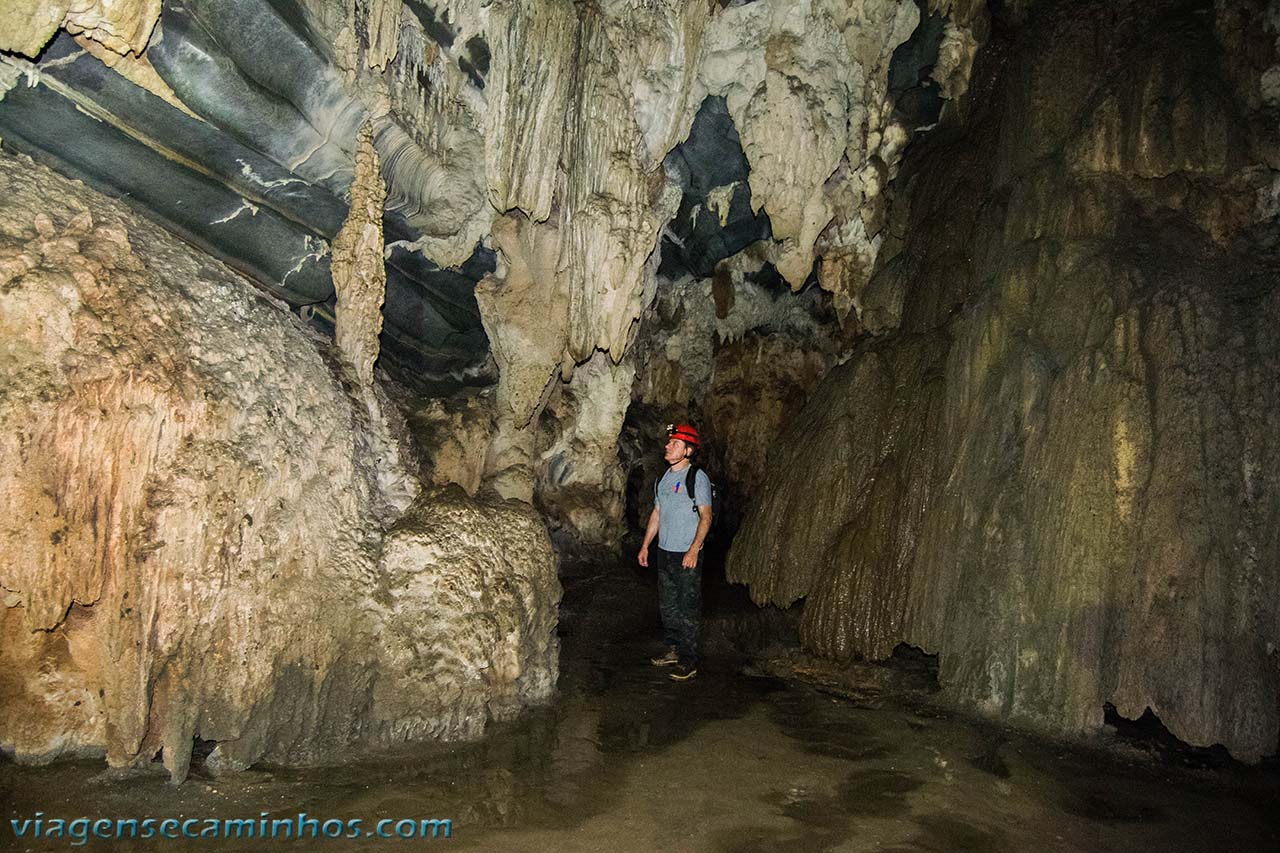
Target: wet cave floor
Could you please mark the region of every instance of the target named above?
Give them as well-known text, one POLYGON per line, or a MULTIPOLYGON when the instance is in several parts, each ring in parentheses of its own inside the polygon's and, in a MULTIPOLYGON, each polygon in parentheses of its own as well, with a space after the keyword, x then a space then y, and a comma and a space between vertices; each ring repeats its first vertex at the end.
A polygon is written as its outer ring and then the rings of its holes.
POLYGON ((509 850, 1089 850, 1280 850, 1280 780, 1273 764, 1256 767, 1192 767, 1135 749, 1106 751, 1050 743, 948 713, 926 699, 852 701, 811 684, 753 675, 743 659, 711 654, 691 683, 675 683, 647 663, 658 635, 654 578, 636 567, 580 568, 566 577, 562 621, 562 671, 557 702, 492 730, 482 742, 407 748, 320 769, 257 768, 231 777, 212 778, 196 764, 187 782, 174 788, 160 768, 123 774, 95 762, 64 763, 39 769, 0 763, 0 850, 74 850, 70 839, 34 842, 16 839, 8 821, 33 817, 242 818, 294 818, 300 811, 320 820, 361 820, 365 830, 381 818, 450 819, 452 837, 429 840, 334 839, 90 840, 85 849, 346 850, 455 848, 509 850))

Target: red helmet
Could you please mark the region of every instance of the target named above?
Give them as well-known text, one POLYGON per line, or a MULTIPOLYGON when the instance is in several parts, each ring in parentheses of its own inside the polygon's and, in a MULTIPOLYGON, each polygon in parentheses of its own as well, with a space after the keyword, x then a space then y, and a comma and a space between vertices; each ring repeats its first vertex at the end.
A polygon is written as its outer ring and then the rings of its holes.
POLYGON ((677 425, 668 425, 667 428, 668 437, 679 439, 696 448, 700 448, 700 437, 698 431, 693 427, 687 424, 679 424, 677 425))

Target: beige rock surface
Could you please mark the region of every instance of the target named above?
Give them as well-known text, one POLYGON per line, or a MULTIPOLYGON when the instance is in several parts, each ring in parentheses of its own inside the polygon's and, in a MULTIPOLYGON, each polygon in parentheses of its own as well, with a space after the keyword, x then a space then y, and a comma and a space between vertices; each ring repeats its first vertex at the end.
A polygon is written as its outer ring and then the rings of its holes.
POLYGON ((145 49, 152 30, 159 16, 162 0, 11 0, 0 6, 0 50, 18 52, 34 57, 62 26, 74 34, 83 34, 118 54, 141 54, 145 49))
POLYGON ((382 307, 385 299, 386 279, 382 226, 383 208, 386 194, 370 124, 366 123, 359 132, 350 207, 347 218, 331 245, 331 267, 336 299, 335 344, 354 368, 357 377, 365 385, 372 385, 374 365, 379 355, 379 337, 383 324, 382 307))
POLYGON ((541 517, 527 504, 518 502, 484 503, 469 499, 456 485, 415 505, 387 533, 379 565, 385 581, 378 592, 385 602, 379 629, 389 677, 379 678, 372 695, 372 715, 389 739, 478 737, 489 720, 508 720, 525 707, 547 701, 554 691, 558 669, 557 607, 560 599, 557 558, 541 517))
POLYGON ((1149 707, 1175 735, 1198 746, 1220 743, 1248 761, 1274 751, 1278 729, 1276 648, 1280 643, 1276 530, 1280 512, 1280 459, 1269 436, 1280 415, 1280 358, 1272 331, 1280 320, 1280 296, 1271 273, 1275 208, 1254 203, 1269 192, 1259 172, 1277 151, 1274 128, 1251 139, 1226 130, 1247 109, 1230 84, 1247 52, 1231 42, 1218 46, 1208 17, 1137 2, 1034 18, 1040 25, 998 46, 966 122, 948 132, 945 155, 917 164, 895 232, 906 236, 880 262, 869 289, 899 293, 900 331, 864 345, 830 374, 792 428, 770 451, 770 474, 730 554, 729 577, 750 584, 756 601, 785 605, 804 598, 802 639, 825 656, 882 658, 903 641, 939 654, 941 684, 959 704, 1007 720, 1063 734, 1097 730, 1105 702, 1132 719, 1149 707), (1156 48, 1135 63, 1129 45, 1138 32, 1156 48))
POLYGON ((489 19, 493 56, 486 121, 485 146, 489 199, 498 211, 521 210, 537 223, 547 220, 551 214, 572 91, 578 22, 573 5, 559 0, 500 0, 492 5, 489 19))
MULTIPOLYGON (((818 1, 801 3, 763 2, 727 8, 708 25, 706 58, 700 69, 700 79, 710 94, 725 96, 751 167, 752 204, 769 212, 775 240, 779 241, 776 260, 779 271, 796 288, 806 280, 815 260, 814 245, 836 212, 830 195, 848 189, 870 200, 876 193, 867 180, 877 169, 896 162, 901 150, 888 121, 887 72, 893 49, 909 37, 920 17, 915 3, 872 0, 848 5, 818 1), (827 187, 843 159, 848 164, 840 183, 827 187)), ((839 289, 829 276, 824 286, 839 289)), ((874 257, 874 247, 862 249, 874 257)))
POLYGON ((625 476, 618 459, 618 438, 630 402, 636 367, 630 363, 615 364, 601 351, 575 371, 572 382, 560 384, 540 418, 536 467, 536 504, 547 517, 554 536, 571 547, 617 544, 622 535, 625 476))
POLYGON ((494 221, 492 241, 505 267, 476 286, 476 297, 495 360, 499 366, 498 403, 500 414, 522 429, 533 417, 561 363, 568 320, 568 293, 557 268, 561 250, 559 230, 552 225, 535 223, 517 213, 494 221))
POLYGON ((816 320, 810 295, 772 292, 746 277, 760 271, 765 246, 753 246, 721 265, 714 279, 665 286, 645 316, 643 332, 633 352, 637 376, 633 393, 637 401, 663 414, 666 420, 694 418, 708 443, 702 461, 714 472, 729 510, 737 511, 765 480, 766 451, 802 407, 818 383, 835 362, 837 345, 835 324, 816 320), (718 307, 714 293, 719 282, 733 300, 718 307))
POLYGON ((481 391, 469 391, 448 397, 407 401, 409 426, 420 451, 423 482, 439 488, 452 484, 460 485, 469 495, 475 496, 482 487, 488 450, 493 440, 496 427, 492 392, 487 389, 481 391))
POLYGON ((361 391, 324 341, 233 273, 96 194, 32 164, 0 158, 0 494, 0 637, 0 746, 23 762, 102 753, 113 766, 144 764, 160 753, 175 780, 185 776, 193 737, 219 742, 209 766, 235 770, 259 760, 306 764, 358 741, 386 743, 411 737, 469 737, 519 704, 545 697, 555 677, 556 564, 545 532, 526 509, 477 504, 455 494, 418 503, 387 541, 392 562, 379 563, 385 530, 404 514, 418 488, 394 409, 376 387, 361 391), (404 697, 431 694, 439 686, 436 704, 404 697))
POLYGON ((368 5, 366 27, 368 39, 368 49, 365 60, 369 68, 382 71, 398 52, 402 22, 403 0, 375 0, 368 5))

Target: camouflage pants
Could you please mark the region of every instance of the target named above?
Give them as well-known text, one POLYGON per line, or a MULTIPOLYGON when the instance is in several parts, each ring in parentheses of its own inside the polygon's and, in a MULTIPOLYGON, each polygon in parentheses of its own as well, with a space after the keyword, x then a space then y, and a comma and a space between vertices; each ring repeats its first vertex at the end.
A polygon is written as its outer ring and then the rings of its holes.
POLYGON ((698 657, 698 643, 701 615, 701 597, 702 557, 700 553, 696 569, 686 569, 681 564, 684 554, 656 549, 659 591, 659 607, 667 646, 676 649, 682 663, 691 666, 696 665, 698 657))

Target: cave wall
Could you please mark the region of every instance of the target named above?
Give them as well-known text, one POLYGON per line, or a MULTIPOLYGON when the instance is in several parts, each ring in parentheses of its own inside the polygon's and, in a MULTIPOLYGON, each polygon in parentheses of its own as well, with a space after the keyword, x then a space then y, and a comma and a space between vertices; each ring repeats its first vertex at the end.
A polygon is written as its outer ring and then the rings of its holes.
POLYGON ((654 261, 660 235, 689 199, 690 176, 675 173, 667 155, 687 137, 703 104, 713 100, 733 127, 743 171, 721 185, 702 187, 716 207, 737 207, 772 266, 793 290, 817 283, 833 294, 840 319, 859 322, 863 291, 885 235, 886 193, 906 145, 929 112, 897 109, 925 87, 934 105, 961 96, 987 18, 982 4, 885 0, 768 0, 738 4, 453 0, 200 0, 163 6, 155 0, 78 4, 31 0, 19 6, 44 24, 1 35, 0 52, 0 130, 18 149, 131 198, 189 241, 233 264, 328 332, 336 322, 330 260, 342 209, 351 202, 359 128, 369 127, 385 187, 387 284, 381 363, 436 394, 497 380, 490 444, 477 450, 484 484, 503 496, 539 502, 557 527, 610 538, 619 528, 615 439, 607 435, 625 416, 625 394, 614 413, 579 404, 601 380, 593 367, 578 386, 575 373, 605 353, 618 372, 663 277, 654 261), (571 448, 609 470, 571 481, 549 475, 553 459, 571 448), (541 413, 554 400, 560 433, 539 443, 541 413), (593 488, 598 519, 583 516, 593 488))
POLYGON ((996 20, 963 105, 909 153, 869 293, 877 294, 874 330, 825 381, 769 454, 769 475, 730 554, 728 573, 762 603, 788 605, 803 598, 802 638, 808 648, 835 658, 885 658, 900 641, 940 654, 940 683, 956 702, 1003 719, 1064 734, 1097 730, 1107 701, 1133 719, 1149 706, 1177 736, 1199 746, 1220 743, 1245 760, 1275 752, 1280 724, 1280 442, 1280 290, 1276 286, 1277 121, 1270 81, 1276 73, 1275 29, 1260 4, 1162 3, 1035 3, 996 20))
POLYGON ((378 384, 361 381, 367 350, 358 346, 350 358, 228 268, 187 246, 122 205, 31 162, 0 155, 0 633, 0 749, 20 761, 42 762, 65 756, 102 756, 113 766, 145 765, 159 754, 176 781, 187 773, 194 738, 218 742, 208 767, 228 771, 263 760, 294 765, 327 759, 348 744, 478 736, 488 722, 550 697, 557 673, 557 559, 543 523, 527 504, 472 500, 457 489, 422 494, 404 423, 378 384))

